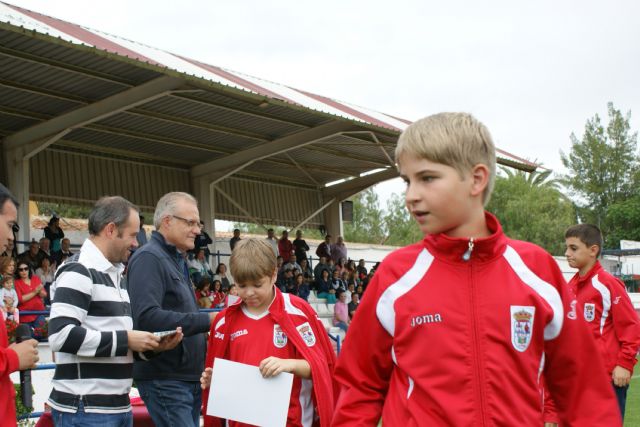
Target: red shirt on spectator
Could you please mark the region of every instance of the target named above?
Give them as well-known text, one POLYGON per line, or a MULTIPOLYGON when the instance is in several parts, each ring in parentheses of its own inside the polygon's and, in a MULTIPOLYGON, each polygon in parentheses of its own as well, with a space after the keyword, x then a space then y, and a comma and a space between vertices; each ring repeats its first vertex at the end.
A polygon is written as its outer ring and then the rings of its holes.
POLYGON ((278 240, 278 245, 279 255, 282 256, 284 263, 289 262, 294 249, 293 243, 287 238, 284 237, 278 240))
MULTIPOLYGON (((16 279, 14 282, 15 289, 18 296, 19 302, 18 307, 20 311, 44 311, 45 307, 42 299, 39 293, 29 300, 24 302, 23 296, 33 292, 42 284, 39 278, 34 274, 30 279, 30 284, 28 284, 22 279, 16 279)), ((21 323, 28 323, 33 321, 39 316, 35 315, 20 315, 21 323)))

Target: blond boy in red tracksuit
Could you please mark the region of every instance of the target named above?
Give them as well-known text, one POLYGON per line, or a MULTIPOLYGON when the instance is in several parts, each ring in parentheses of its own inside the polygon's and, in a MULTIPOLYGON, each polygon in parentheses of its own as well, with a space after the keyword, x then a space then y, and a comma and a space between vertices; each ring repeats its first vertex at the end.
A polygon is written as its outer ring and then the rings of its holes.
MULTIPOLYGON (((598 261, 602 246, 602 234, 597 226, 589 224, 579 224, 571 227, 565 232, 566 256, 570 266, 579 270, 569 282, 570 291, 577 301, 576 310, 578 316, 584 318, 602 356, 603 366, 601 367, 609 377, 616 395, 621 414, 624 418, 627 391, 640 345, 640 321, 623 284, 605 270, 598 261)), ((557 421, 553 401, 545 400, 545 421, 557 421)))
POLYGON ((471 115, 460 113, 444 113, 428 117, 411 124, 399 138, 396 155, 401 177, 407 184, 406 205, 426 236, 424 240, 390 254, 379 267, 354 317, 336 368, 336 378, 341 387, 333 426, 376 426, 382 416, 382 425, 403 426, 433 425, 470 426, 542 426, 543 420, 539 381, 543 375, 555 395, 561 421, 574 426, 616 426, 621 424, 614 396, 605 374, 594 374, 600 361, 583 323, 572 309, 564 280, 553 258, 536 245, 510 239, 504 235, 497 219, 484 211, 495 177, 495 149, 488 130, 471 115))

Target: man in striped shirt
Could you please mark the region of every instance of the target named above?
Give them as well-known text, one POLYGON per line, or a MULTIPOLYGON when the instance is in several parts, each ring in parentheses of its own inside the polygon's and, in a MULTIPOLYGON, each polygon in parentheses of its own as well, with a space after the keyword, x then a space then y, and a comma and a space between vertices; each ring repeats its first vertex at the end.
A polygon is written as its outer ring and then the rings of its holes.
POLYGON ((133 426, 129 397, 134 357, 145 360, 158 352, 175 347, 183 337, 179 327, 174 335, 161 339, 152 333, 133 330, 133 323, 123 264, 128 258, 131 249, 137 246, 136 236, 139 230, 139 216, 137 208, 121 196, 100 198, 90 214, 88 224, 90 236, 84 243, 77 257, 69 261, 59 268, 52 289, 53 301, 49 326, 49 341, 57 363, 49 403, 56 426, 133 426))

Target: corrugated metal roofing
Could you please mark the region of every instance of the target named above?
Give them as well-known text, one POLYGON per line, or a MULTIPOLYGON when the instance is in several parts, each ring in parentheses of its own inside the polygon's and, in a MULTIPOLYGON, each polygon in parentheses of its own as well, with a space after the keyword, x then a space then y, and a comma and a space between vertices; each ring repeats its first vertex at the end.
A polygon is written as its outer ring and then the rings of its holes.
MULTIPOLYGON (((151 208, 165 191, 191 189, 189 168, 335 121, 353 123, 364 132, 337 135, 256 161, 218 184, 219 188, 237 198, 238 202, 263 222, 294 225, 321 206, 321 188, 327 183, 389 165, 389 160, 371 134, 384 144, 384 149, 391 158, 398 135, 409 122, 403 119, 198 61, 0 2, 0 136, 4 137, 164 76, 178 77, 184 84, 180 89, 76 128, 32 158, 31 191, 35 200, 72 200, 89 203, 102 195, 119 192, 144 208, 151 208)), ((220 194, 216 194, 216 212, 218 219, 247 220, 247 216, 220 194)), ((536 165, 500 150, 498 161, 516 167, 531 168, 536 165)), ((322 224, 322 213, 307 224, 311 226, 322 224)))

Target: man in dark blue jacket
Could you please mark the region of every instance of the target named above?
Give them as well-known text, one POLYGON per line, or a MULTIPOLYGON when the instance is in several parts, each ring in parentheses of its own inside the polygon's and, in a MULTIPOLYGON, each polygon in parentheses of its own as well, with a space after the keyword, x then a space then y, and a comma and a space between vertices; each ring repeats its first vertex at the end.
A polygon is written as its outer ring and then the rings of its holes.
POLYGON ((200 376, 204 368, 204 360, 206 353, 206 336, 215 313, 199 313, 185 258, 187 251, 194 249, 194 240, 201 230, 197 201, 190 194, 174 192, 164 195, 158 202, 154 215, 155 230, 148 243, 136 251, 130 260, 128 268, 128 283, 135 329, 155 332, 175 329, 180 325, 184 334, 183 342, 173 350, 167 351, 147 362, 134 364, 133 377, 150 414, 156 426, 199 426, 201 402, 200 376))

